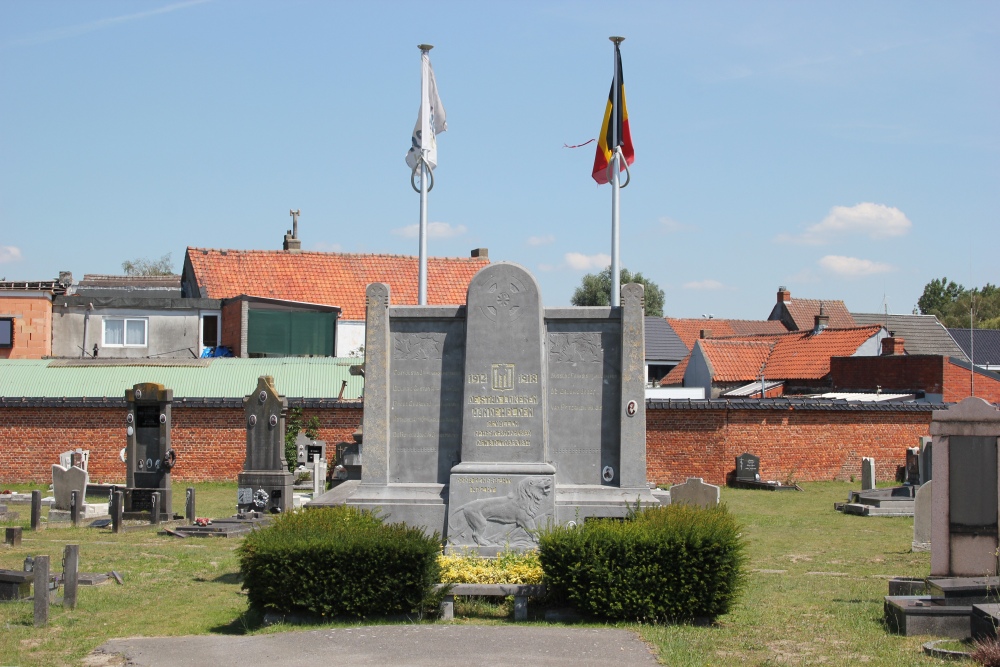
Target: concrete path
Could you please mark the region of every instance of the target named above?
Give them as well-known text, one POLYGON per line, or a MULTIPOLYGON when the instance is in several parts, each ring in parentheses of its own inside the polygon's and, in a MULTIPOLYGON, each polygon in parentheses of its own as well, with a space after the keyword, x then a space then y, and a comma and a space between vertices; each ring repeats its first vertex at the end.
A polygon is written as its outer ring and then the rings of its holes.
POLYGON ((286 667, 325 665, 433 666, 494 667, 501 665, 530 665, 568 667, 644 666, 657 664, 656 658, 635 633, 628 630, 531 626, 418 625, 414 626, 376 626, 283 633, 245 637, 215 636, 115 639, 100 646, 96 652, 125 655, 126 665, 140 667, 174 667, 200 665, 219 667, 230 665, 272 665, 286 667))

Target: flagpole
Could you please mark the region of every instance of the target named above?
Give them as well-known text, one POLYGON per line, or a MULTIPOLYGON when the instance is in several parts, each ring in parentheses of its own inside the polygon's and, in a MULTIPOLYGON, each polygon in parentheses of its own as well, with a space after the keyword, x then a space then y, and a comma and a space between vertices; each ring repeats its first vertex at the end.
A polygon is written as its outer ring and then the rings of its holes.
MULTIPOLYGON (((425 159, 421 159, 419 163, 420 167, 420 204, 419 239, 418 301, 418 305, 427 305, 427 204, 429 169, 425 159)), ((429 89, 428 74, 429 52, 434 46, 427 44, 421 44, 417 46, 421 52, 421 138, 422 158, 426 158, 428 150, 425 146, 429 135, 430 124, 429 113, 429 89)))
POLYGON ((612 226, 611 291, 611 306, 620 307, 620 264, 619 247, 620 229, 619 225, 620 211, 620 184, 619 143, 621 139, 617 119, 622 114, 621 103, 621 83, 619 79, 619 45, 626 38, 619 36, 612 36, 608 39, 615 44, 615 59, 612 101, 613 105, 612 116, 610 122, 612 129, 612 158, 610 166, 612 173, 611 183, 612 187, 612 226))

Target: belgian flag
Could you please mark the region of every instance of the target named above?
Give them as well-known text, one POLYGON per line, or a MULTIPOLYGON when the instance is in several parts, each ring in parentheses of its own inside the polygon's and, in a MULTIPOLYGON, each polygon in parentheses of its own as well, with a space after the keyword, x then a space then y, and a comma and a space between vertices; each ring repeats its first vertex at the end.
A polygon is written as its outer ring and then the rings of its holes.
MULTIPOLYGON (((634 151, 629 126, 619 44, 615 43, 615 65, 617 74, 618 92, 616 97, 615 84, 613 80, 598 142, 592 176, 598 184, 605 184, 609 182, 608 168, 616 146, 620 146, 628 166, 634 163, 634 151)), ((620 170, 625 170, 625 164, 620 164, 620 170)))

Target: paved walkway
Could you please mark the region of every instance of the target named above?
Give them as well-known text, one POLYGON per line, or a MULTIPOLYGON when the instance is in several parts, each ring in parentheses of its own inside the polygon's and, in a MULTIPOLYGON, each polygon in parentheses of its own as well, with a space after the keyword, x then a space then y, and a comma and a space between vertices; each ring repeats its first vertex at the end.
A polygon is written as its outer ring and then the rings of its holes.
POLYGON ((562 667, 650 666, 658 664, 655 657, 634 632, 616 629, 528 626, 440 625, 376 626, 283 633, 245 637, 214 636, 114 639, 96 649, 111 654, 124 654, 128 666, 157 667, 251 665, 293 667, 322 665, 381 666, 421 666, 460 665, 464 667, 497 667, 501 665, 532 665, 562 667))

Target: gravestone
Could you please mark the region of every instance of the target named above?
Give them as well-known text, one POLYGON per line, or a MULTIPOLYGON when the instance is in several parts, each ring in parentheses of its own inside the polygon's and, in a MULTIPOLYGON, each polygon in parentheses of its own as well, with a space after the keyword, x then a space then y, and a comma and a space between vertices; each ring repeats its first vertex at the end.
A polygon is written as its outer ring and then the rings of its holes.
POLYGON ((153 492, 159 492, 161 501, 159 507, 161 519, 170 519, 172 515, 171 471, 176 461, 176 454, 171 446, 171 408, 173 391, 155 383, 140 383, 125 391, 127 405, 125 462, 127 472, 124 493, 124 512, 128 514, 147 513, 152 511, 153 492))
POLYGON ((933 439, 928 436, 920 437, 920 443, 919 447, 920 455, 919 459, 920 475, 920 484, 933 480, 933 439))
POLYGON ((671 504, 687 504, 704 508, 710 508, 718 506, 720 499, 720 487, 702 482, 704 478, 696 478, 692 477, 682 484, 674 485, 670 488, 670 494, 671 504))
POLYGON ((935 452, 935 460, 931 549, 931 575, 937 577, 982 577, 997 575, 998 523, 998 461, 997 442, 1000 435, 1000 410, 980 398, 970 397, 946 410, 935 410, 930 428, 935 452))
POLYGON ((317 456, 326 462, 326 442, 321 440, 313 440, 309 438, 304 431, 300 431, 296 437, 297 465, 305 466, 308 470, 312 468, 312 463, 317 456))
POLYGON ((481 269, 468 285, 467 306, 392 306, 388 285, 372 283, 367 290, 364 435, 365 459, 360 483, 347 499, 348 504, 381 511, 390 521, 402 521, 444 536, 449 549, 471 548, 488 556, 507 546, 536 545, 535 529, 552 521, 565 522, 593 516, 624 516, 631 505, 657 503, 646 485, 642 285, 623 286, 621 308, 544 308, 535 279, 525 269, 510 263, 495 263, 481 269))
POLYGON ((76 449, 61 453, 60 455, 60 465, 65 468, 74 467, 78 467, 89 471, 89 450, 76 449))
POLYGON ((66 511, 71 510, 71 495, 73 491, 79 491, 82 497, 85 492, 89 479, 89 475, 85 469, 77 467, 66 468, 57 464, 52 464, 53 490, 54 502, 50 509, 66 511))
POLYGON ((260 376, 254 393, 243 398, 246 429, 246 457, 242 471, 238 476, 237 502, 238 513, 259 512, 282 513, 291 509, 293 502, 293 475, 289 472, 285 452, 285 417, 287 410, 287 400, 278 394, 271 376, 260 376))
POLYGON ((912 551, 930 551, 931 545, 931 533, 933 510, 933 483, 929 481, 924 484, 917 490, 914 502, 914 522, 912 546, 912 551))
POLYGON ((866 457, 862 457, 861 477, 862 491, 873 489, 876 487, 875 466, 875 462, 874 458, 866 457))
POLYGON ((749 453, 744 453, 736 457, 736 481, 760 481, 760 457, 754 455, 749 453))
POLYGON ((920 484, 919 448, 915 447, 913 448, 907 448, 906 452, 905 467, 905 476, 904 483, 915 486, 920 484))

